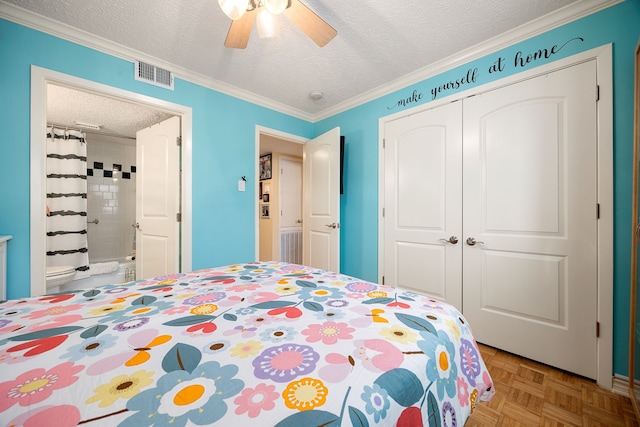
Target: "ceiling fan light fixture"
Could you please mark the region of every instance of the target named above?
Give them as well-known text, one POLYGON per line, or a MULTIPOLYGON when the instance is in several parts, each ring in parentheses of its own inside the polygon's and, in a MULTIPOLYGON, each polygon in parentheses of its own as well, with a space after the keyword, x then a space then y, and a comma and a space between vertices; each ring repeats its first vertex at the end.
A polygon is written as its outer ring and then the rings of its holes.
POLYGON ((289 3, 289 0, 263 0, 263 4, 267 11, 273 15, 278 15, 282 13, 287 7, 289 3))
POLYGON ((279 23, 276 16, 272 15, 267 9, 263 7, 258 13, 257 18, 257 23, 258 33, 260 38, 266 38, 277 37, 281 35, 279 23))
POLYGON ((238 20, 243 16, 247 9, 249 5, 249 0, 218 0, 219 5, 223 11, 230 19, 234 20, 238 20))

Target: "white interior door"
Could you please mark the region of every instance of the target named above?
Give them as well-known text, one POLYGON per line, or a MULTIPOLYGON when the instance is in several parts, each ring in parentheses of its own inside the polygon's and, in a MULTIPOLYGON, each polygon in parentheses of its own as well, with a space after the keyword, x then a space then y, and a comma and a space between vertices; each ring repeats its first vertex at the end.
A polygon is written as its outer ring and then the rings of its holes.
POLYGON ((179 224, 177 216, 180 210, 180 148, 177 142, 180 135, 180 118, 176 116, 137 133, 136 209, 136 219, 137 223, 136 240, 136 275, 141 279, 179 272, 179 224))
POLYGON ((462 102, 456 102, 388 122, 385 126, 384 162, 385 166, 384 237, 384 284, 416 290, 452 304, 462 310, 462 270, 461 266, 462 246, 461 240, 462 230, 462 102))
POLYGON ((464 100, 464 202, 463 308, 478 341, 591 378, 596 378, 597 212, 596 63, 591 61, 472 97, 464 100))
POLYGON ((326 133, 306 143, 304 147, 303 164, 303 194, 304 199, 303 216, 303 264, 317 268, 339 272, 340 244, 340 129, 334 128, 326 133))

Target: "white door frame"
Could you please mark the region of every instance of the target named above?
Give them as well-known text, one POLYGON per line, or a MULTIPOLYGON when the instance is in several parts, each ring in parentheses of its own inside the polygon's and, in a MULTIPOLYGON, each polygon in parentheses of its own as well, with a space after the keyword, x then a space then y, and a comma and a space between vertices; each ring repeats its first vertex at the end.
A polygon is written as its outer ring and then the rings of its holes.
POLYGON ((192 109, 188 107, 80 78, 32 65, 31 70, 30 177, 30 268, 31 274, 30 289, 31 295, 42 295, 46 288, 46 262, 45 258, 46 248, 46 219, 45 215, 46 197, 46 131, 47 87, 50 83, 100 95, 120 99, 164 111, 181 117, 182 147, 182 190, 181 257, 181 271, 190 271, 192 267, 192 109))
MULTIPOLYGON (((303 144, 307 142, 310 139, 292 134, 273 129, 258 125, 255 126, 255 171, 256 183, 260 174, 259 170, 260 166, 260 145, 261 135, 267 135, 291 142, 303 144)), ((260 208, 258 199, 259 191, 258 185, 255 185, 254 196, 254 215, 255 221, 254 230, 255 242, 254 257, 257 262, 260 259, 259 254, 259 230, 260 208)))
POLYGON ((613 164, 613 86, 612 63, 612 45, 608 44, 584 52, 467 90, 424 105, 405 110, 379 119, 379 173, 379 195, 378 234, 379 238, 378 261, 378 276, 380 282, 384 274, 384 219, 382 215, 384 199, 384 162, 383 143, 385 124, 390 121, 484 92, 491 90, 586 61, 595 59, 597 66, 597 77, 600 88, 600 98, 597 105, 597 137, 598 141, 597 152, 597 172, 598 178, 597 187, 600 216, 597 233, 598 245, 598 261, 597 320, 600 326, 600 335, 597 342, 597 382, 600 387, 612 390, 613 384, 613 164))

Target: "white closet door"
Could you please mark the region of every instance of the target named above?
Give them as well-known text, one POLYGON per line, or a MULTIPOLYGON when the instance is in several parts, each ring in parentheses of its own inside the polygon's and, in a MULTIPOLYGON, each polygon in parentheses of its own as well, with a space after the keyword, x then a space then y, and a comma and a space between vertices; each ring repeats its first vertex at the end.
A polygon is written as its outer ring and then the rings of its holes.
POLYGON ((462 272, 461 267, 462 245, 461 241, 462 229, 462 102, 456 102, 434 109, 425 111, 390 122, 385 125, 385 138, 384 161, 385 167, 384 262, 385 284, 413 289, 462 308, 462 272))
POLYGON ((472 97, 464 100, 464 194, 464 253, 463 258, 464 314, 472 326, 478 341, 591 378, 596 378, 597 209, 596 176, 596 63, 591 61, 472 97), (472 238, 478 242, 474 245, 466 240, 472 238))

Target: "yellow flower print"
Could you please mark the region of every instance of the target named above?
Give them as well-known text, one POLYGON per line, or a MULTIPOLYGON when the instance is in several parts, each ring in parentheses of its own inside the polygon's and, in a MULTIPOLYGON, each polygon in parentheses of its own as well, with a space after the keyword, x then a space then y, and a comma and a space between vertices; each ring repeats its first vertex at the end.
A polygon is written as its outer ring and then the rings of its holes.
POLYGON ((128 307, 124 305, 120 304, 121 305, 109 305, 100 307, 92 310, 88 312, 89 315, 93 315, 98 316, 108 314, 114 312, 123 310, 128 307))
POLYGON ((336 280, 329 282, 329 285, 339 287, 344 287, 346 284, 346 282, 341 280, 336 280))
POLYGON ((190 298, 198 294, 194 292, 188 292, 190 293, 178 294, 173 297, 173 298, 177 300, 182 300, 190 298))
POLYGON ((300 289, 298 286, 292 285, 283 285, 285 286, 280 286, 275 288, 274 290, 276 293, 283 294, 291 294, 296 292, 300 289))
POLYGON ((244 359, 252 355, 256 355, 262 350, 263 346, 259 341, 251 340, 245 343, 240 343, 230 349, 231 355, 233 357, 238 357, 244 359))
POLYGON ((460 339, 461 333, 460 327, 456 321, 451 319, 447 319, 445 322, 446 326, 448 327, 451 334, 454 337, 456 341, 460 339))
POLYGON ((380 332, 382 336, 390 340, 405 344, 413 343, 417 342, 417 334, 407 328, 397 325, 395 325, 387 328, 383 328, 380 332))
POLYGON ((387 297, 388 294, 386 292, 382 291, 372 291, 365 294, 370 298, 383 298, 387 297))
POLYGON ((190 310, 190 313, 194 315, 205 315, 213 313, 218 310, 218 306, 214 304, 209 303, 207 304, 202 304, 197 306, 190 310))
POLYGON ((171 280, 164 280, 157 283, 157 285, 169 285, 177 282, 177 280, 173 279, 171 280))
POLYGON ((141 370, 129 375, 120 375, 112 379, 109 383, 102 385, 93 390, 96 394, 88 399, 85 403, 89 403, 101 402, 97 405, 102 409, 111 405, 120 398, 124 399, 128 399, 140 393, 141 389, 153 383, 153 372, 141 370))
POLYGON ((306 377, 288 384, 282 395, 285 404, 288 408, 295 409, 302 411, 310 410, 323 405, 326 401, 328 390, 324 385, 322 381, 318 379, 306 377))

